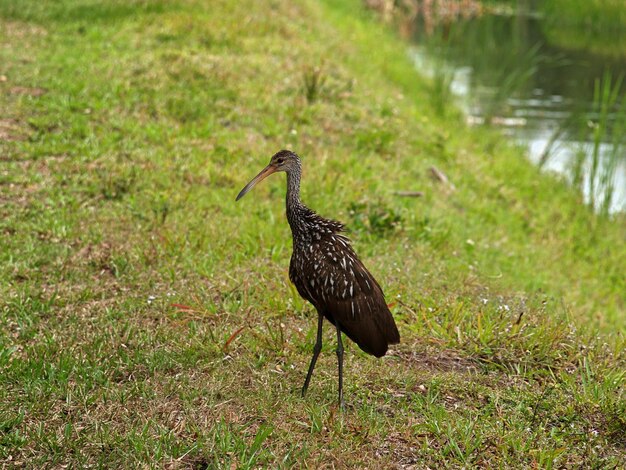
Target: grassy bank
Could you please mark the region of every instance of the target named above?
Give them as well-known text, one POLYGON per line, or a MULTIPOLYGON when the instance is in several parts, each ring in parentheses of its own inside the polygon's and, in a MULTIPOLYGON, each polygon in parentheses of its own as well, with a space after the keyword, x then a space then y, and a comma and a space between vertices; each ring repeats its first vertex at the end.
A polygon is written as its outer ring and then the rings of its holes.
POLYGON ((487 0, 486 4, 490 6, 497 5, 505 5, 512 8, 521 7, 524 11, 531 9, 546 18, 542 22, 542 29, 548 44, 567 50, 589 51, 602 56, 622 57, 626 56, 626 38, 624 34, 626 27, 626 9, 622 0, 542 0, 538 1, 510 0, 487 0))
POLYGON ((387 467, 395 464, 522 467, 611 467, 625 464, 626 404, 624 395, 625 247, 626 220, 596 217, 565 184, 540 173, 500 137, 486 130, 467 130, 452 109, 441 119, 431 105, 431 85, 415 74, 400 42, 361 9, 360 2, 156 1, 14 1, 0 0, 0 462, 4 465, 200 468, 313 467, 387 467), (404 341, 382 361, 365 356, 352 343, 346 347, 346 414, 335 409, 336 369, 333 335, 327 327, 324 347, 307 399, 298 397, 315 335, 315 315, 286 280, 291 244, 283 206, 284 180, 275 176, 235 205, 237 191, 283 146, 297 151, 304 158, 303 200, 320 213, 347 222, 358 252, 384 287, 404 341), (454 187, 429 177, 433 165, 446 175, 454 187), (422 198, 399 197, 396 191, 422 191, 422 198))
POLYGON ((563 23, 576 24, 580 26, 586 26, 597 32, 608 29, 617 32, 622 31, 626 24, 626 12, 623 3, 618 0, 575 0, 571 1, 561 0, 550 0, 540 3, 539 8, 546 14, 555 17, 559 17, 563 23))
POLYGON ((605 56, 626 57, 626 37, 624 33, 626 29, 626 9, 620 0, 594 0, 590 1, 580 0, 571 1, 563 0, 552 0, 541 3, 540 10, 549 20, 544 22, 544 32, 549 43, 569 50, 586 50, 605 56))

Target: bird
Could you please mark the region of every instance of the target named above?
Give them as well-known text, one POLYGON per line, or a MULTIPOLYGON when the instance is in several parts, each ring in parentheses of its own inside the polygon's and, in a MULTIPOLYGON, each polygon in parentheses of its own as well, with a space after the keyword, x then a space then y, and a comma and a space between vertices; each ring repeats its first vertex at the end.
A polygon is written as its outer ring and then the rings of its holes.
POLYGON ((281 150, 272 156, 269 164, 242 189, 236 197, 237 202, 263 179, 276 172, 285 172, 287 181, 286 198, 286 217, 292 232, 293 249, 289 269, 289 277, 300 295, 316 309, 318 316, 316 341, 305 381, 300 396, 305 397, 322 345, 323 318, 325 318, 335 327, 337 339, 338 379, 338 403, 341 409, 345 408, 343 393, 343 354, 342 332, 365 352, 379 358, 387 353, 389 345, 400 343, 400 336, 396 324, 387 304, 381 287, 357 256, 344 232, 346 227, 340 222, 322 217, 300 201, 300 185, 302 173, 301 158, 291 150, 281 150))

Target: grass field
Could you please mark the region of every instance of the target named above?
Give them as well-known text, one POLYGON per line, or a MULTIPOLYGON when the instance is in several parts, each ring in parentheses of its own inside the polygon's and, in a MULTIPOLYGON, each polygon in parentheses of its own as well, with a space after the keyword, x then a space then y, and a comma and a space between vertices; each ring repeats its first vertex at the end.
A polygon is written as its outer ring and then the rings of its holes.
POLYGON ((487 129, 467 129, 456 112, 436 113, 431 84, 414 72, 401 42, 362 9, 360 1, 108 0, 0 0, 0 467, 70 468, 290 468, 402 468, 619 468, 626 464, 626 278, 625 217, 596 217, 564 182, 538 172, 504 138, 487 129), (304 161, 303 200, 322 215, 346 221, 358 253, 384 287, 403 340, 381 361, 366 355, 350 342, 346 357, 346 413, 337 411, 335 339, 327 323, 324 347, 306 400, 299 396, 314 341, 316 313, 300 299, 286 277, 292 242, 284 214, 284 178, 273 176, 235 205, 234 196, 279 148, 295 149, 304 161), (447 176, 451 185, 430 177, 433 165, 447 176), (401 197, 398 191, 422 191, 423 198, 401 197))
POLYGON ((544 33, 549 43, 565 49, 592 51, 597 54, 625 58, 626 54, 626 41, 623 32, 626 28, 626 9, 620 0, 548 0, 540 3, 539 10, 549 18, 545 22, 544 33))

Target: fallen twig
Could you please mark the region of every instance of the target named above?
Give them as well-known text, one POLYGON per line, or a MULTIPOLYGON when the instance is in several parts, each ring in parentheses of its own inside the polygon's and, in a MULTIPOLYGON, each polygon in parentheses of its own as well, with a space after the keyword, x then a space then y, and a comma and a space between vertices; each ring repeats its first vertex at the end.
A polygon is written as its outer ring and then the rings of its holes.
POLYGON ((423 197, 424 193, 420 191, 395 191, 394 194, 398 196, 405 197, 423 197))
POLYGON ((244 330, 245 326, 242 326, 231 335, 225 343, 222 348, 223 351, 226 351, 232 341, 244 330))
POLYGON ((430 174, 431 177, 435 180, 446 185, 452 190, 456 190, 456 187, 452 184, 444 173, 440 170, 434 166, 431 166, 429 170, 430 174))

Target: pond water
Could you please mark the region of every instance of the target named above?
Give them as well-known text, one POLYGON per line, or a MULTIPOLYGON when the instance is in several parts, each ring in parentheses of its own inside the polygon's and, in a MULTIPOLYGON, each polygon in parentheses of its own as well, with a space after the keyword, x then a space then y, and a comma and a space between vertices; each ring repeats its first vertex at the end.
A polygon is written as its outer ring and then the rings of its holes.
MULTIPOLYGON (((551 32, 560 30, 546 18, 532 12, 510 11, 506 13, 487 13, 467 18, 454 17, 433 22, 431 17, 417 16, 408 32, 413 44, 411 52, 417 68, 439 82, 439 93, 434 93, 434 99, 445 100, 448 88, 472 125, 491 124, 528 148, 529 158, 547 169, 564 174, 581 188, 587 201, 599 208, 604 204, 607 184, 612 186, 612 195, 606 204, 609 212, 626 211, 626 145, 615 144, 623 140, 625 118, 619 118, 618 105, 607 106, 606 125, 594 135, 594 130, 602 118, 594 104, 594 89, 609 72, 613 89, 620 76, 626 75, 626 32, 607 31, 607 37, 595 42, 600 46, 573 47, 566 41, 562 47, 551 32), (602 44, 611 44, 610 50, 602 50, 602 44)), ((626 81, 617 94, 617 103, 625 97, 626 81)))

